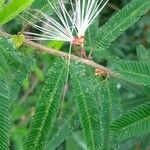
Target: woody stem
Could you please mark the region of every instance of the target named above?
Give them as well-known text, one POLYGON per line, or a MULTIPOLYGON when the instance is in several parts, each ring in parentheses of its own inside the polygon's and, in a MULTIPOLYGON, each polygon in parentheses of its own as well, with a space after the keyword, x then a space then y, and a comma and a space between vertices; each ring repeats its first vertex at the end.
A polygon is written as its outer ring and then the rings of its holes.
MULTIPOLYGON (((86 59, 70 54, 70 55, 67 53, 60 51, 50 48, 46 47, 45 46, 38 43, 33 42, 28 40, 24 40, 23 44, 26 46, 28 46, 41 51, 44 52, 48 53, 55 56, 66 58, 70 57, 71 58, 70 59, 84 64, 92 67, 96 69, 96 68, 104 71, 108 73, 106 74, 112 75, 110 76, 115 76, 116 74, 111 70, 110 69, 99 64, 94 62, 94 61, 86 59)), ((11 38, 13 36, 9 34, 4 32, 0 31, 0 36, 3 37, 7 37, 11 38)))

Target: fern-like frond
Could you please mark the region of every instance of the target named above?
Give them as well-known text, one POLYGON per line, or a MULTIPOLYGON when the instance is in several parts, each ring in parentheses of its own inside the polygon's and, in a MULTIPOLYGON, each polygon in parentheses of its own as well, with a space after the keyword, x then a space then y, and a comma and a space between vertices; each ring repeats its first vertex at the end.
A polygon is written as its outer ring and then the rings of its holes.
POLYGON ((74 97, 76 101, 77 109, 79 116, 85 140, 87 144, 88 149, 91 150, 96 150, 101 149, 102 140, 101 129, 102 131, 101 124, 99 107, 96 97, 95 92, 95 86, 93 80, 95 80, 91 77, 86 77, 86 75, 84 71, 85 69, 85 67, 78 63, 72 63, 71 66, 71 80, 74 93, 74 97))
POLYGON ((0 73, 2 73, 6 72, 6 69, 8 72, 9 68, 9 65, 7 64, 7 60, 6 60, 4 55, 1 53, 0 54, 0 73))
POLYGON ((9 65, 14 64, 12 63, 17 63, 17 64, 22 62, 21 57, 21 55, 20 54, 16 52, 16 50, 12 41, 5 38, 0 37, 0 51, 5 57, 8 61, 9 65))
POLYGON ((26 56, 22 56, 21 53, 17 52, 15 48, 14 43, 12 41, 5 38, 0 38, 0 49, 1 57, 0 64, 2 69, 5 70, 9 71, 10 75, 9 74, 9 79, 11 82, 11 84, 10 84, 12 88, 11 89, 12 92, 11 92, 14 96, 15 99, 18 93, 19 93, 20 87, 22 84, 22 83, 27 77, 32 69, 33 66, 35 62, 31 57, 26 56))
POLYGON ((65 106, 62 111, 64 112, 59 112, 58 116, 56 120, 49 136, 47 139, 46 149, 52 149, 50 150, 54 149, 54 150, 70 136, 72 132, 76 129, 79 124, 78 119, 78 117, 75 106, 75 102, 71 100, 72 101, 67 102, 67 104, 65 104, 65 106))
POLYGON ((124 140, 133 137, 140 136, 146 134, 148 134, 150 131, 150 102, 145 103, 135 108, 129 112, 125 114, 120 118, 113 123, 111 127, 112 131, 117 135, 120 140, 124 140))
POLYGON ((26 0, 28 1, 22 0, 17 1, 19 0, 13 0, 7 4, 0 12, 0 19, 1 17, 0 21, 0 25, 4 24, 14 18, 21 12, 25 10, 29 5, 31 5, 34 0, 26 0))
POLYGON ((35 150, 37 149, 42 150, 45 144, 47 136, 49 135, 50 130, 51 130, 55 120, 55 118, 57 114, 60 102, 61 94, 63 90, 64 86, 64 82, 66 75, 66 64, 62 61, 64 60, 58 60, 50 70, 45 84, 43 89, 39 100, 36 108, 35 115, 32 122, 31 123, 31 127, 24 146, 25 150, 35 150))
POLYGON ((127 29, 131 26, 137 21, 141 18, 140 17, 150 9, 150 1, 148 0, 132 0, 131 2, 116 14, 101 28, 100 28, 98 41, 95 41, 95 46, 98 53, 98 48, 101 52, 102 49, 106 49, 110 46, 111 42, 115 40, 117 38, 127 29))
POLYGON ((34 63, 35 65, 35 61, 32 57, 24 56, 23 57, 22 64, 14 66, 11 68, 11 72, 12 76, 10 78, 12 82, 11 85, 11 93, 13 94, 12 97, 15 101, 18 96, 20 89, 22 85, 23 81, 29 77, 31 72, 33 69, 34 63))
POLYGON ((73 114, 71 114, 69 118, 64 122, 63 123, 59 121, 58 121, 55 123, 53 129, 52 127, 52 131, 50 135, 51 137, 51 139, 46 146, 46 148, 47 150, 52 149, 50 150, 54 149, 54 150, 62 143, 66 140, 77 127, 78 123, 77 125, 77 114, 75 113, 73 114))
POLYGON ((13 101, 15 100, 19 92, 22 81, 26 78, 28 74, 31 67, 28 67, 32 65, 31 60, 29 63, 29 58, 26 63, 27 64, 23 63, 26 59, 25 57, 23 62, 21 56, 14 47, 13 43, 11 41, 4 38, 0 38, 0 58, 2 58, 0 61, 0 68, 2 68, 3 71, 0 70, 0 149, 7 150, 9 149, 10 128, 11 122, 11 109, 13 101))
POLYGON ((144 46, 141 45, 137 47, 137 54, 140 61, 146 61, 144 62, 149 61, 150 63, 150 54, 149 50, 144 47, 144 46))
POLYGON ((116 76, 122 79, 135 84, 140 85, 150 86, 150 63, 146 62, 130 61, 116 61, 113 63, 114 69, 115 72, 116 70, 116 76))
POLYGON ((3 76, 0 75, 0 148, 4 150, 8 150, 9 149, 9 145, 10 129, 10 125, 11 121, 10 117, 11 105, 12 103, 10 95, 11 95, 10 92, 10 88, 8 80, 5 73, 5 75, 3 76))
POLYGON ((119 141, 118 143, 111 131, 110 128, 111 123, 115 120, 120 116, 121 116, 122 111, 121 106, 121 101, 119 97, 119 93, 117 88, 117 84, 111 79, 106 79, 104 80, 98 82, 100 82, 99 84, 101 88, 101 97, 100 102, 102 106, 101 107, 101 116, 102 120, 103 134, 103 150, 113 150, 111 149, 117 150, 119 146, 119 141))
POLYGON ((1 149, 6 150, 10 149, 9 148, 10 127, 11 119, 10 120, 11 113, 11 107, 12 103, 11 90, 10 85, 11 87, 11 82, 10 78, 11 74, 10 70, 11 66, 12 63, 15 62, 15 58, 17 57, 18 59, 18 55, 16 54, 11 42, 3 38, 0 38, 0 57, 1 55, 0 66, 1 69, 0 74, 0 145, 1 149))
MULTIPOLYGON (((99 58, 104 58, 109 59, 113 57, 114 57, 111 53, 111 52, 105 49, 100 49, 96 46, 98 45, 95 45, 95 41, 99 40, 99 34, 98 30, 99 30, 98 22, 96 22, 92 24, 89 28, 86 34, 86 44, 85 42, 86 51, 93 53, 94 57, 94 58, 99 60, 99 58), (97 55, 96 56, 95 51, 100 51, 98 52, 102 55, 97 55)), ((116 56, 115 57, 116 59, 116 56)))

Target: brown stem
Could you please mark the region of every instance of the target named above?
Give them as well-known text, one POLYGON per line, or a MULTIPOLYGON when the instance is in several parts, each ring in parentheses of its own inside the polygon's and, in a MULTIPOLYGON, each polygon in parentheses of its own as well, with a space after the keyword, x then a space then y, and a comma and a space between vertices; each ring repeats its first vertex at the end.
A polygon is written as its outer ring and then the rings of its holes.
MULTIPOLYGON (((27 40, 25 40, 23 44, 27 46, 32 47, 43 52, 49 53, 49 54, 60 57, 67 58, 69 57, 69 54, 61 51, 56 50, 51 48, 45 47, 45 46, 38 43, 27 40)), ((70 57, 70 59, 81 63, 85 64, 94 68, 97 69, 104 70, 102 71, 107 72, 108 75, 114 76, 116 74, 109 69, 108 68, 98 64, 91 60, 86 59, 82 58, 79 57, 71 54, 70 57)), ((7 37, 11 37, 11 35, 7 33, 0 31, 0 36, 7 37)))

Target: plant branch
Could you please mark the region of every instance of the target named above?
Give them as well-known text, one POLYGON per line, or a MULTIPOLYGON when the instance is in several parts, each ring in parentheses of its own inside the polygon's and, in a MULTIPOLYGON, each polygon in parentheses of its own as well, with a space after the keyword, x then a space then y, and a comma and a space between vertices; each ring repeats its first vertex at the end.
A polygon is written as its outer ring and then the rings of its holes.
MULTIPOLYGON (((61 51, 56 50, 51 48, 45 47, 45 46, 38 43, 27 40, 26 41, 25 39, 23 44, 30 47, 34 48, 43 52, 45 52, 55 56, 66 58, 66 59, 69 58, 69 54, 61 51)), ((114 76, 115 74, 109 69, 108 68, 98 64, 91 60, 85 59, 71 54, 70 56, 71 60, 73 60, 87 65, 92 67, 96 69, 99 69, 106 73, 108 75, 114 76)), ((11 35, 7 33, 0 31, 0 36, 6 37, 10 37, 11 39, 11 35)))

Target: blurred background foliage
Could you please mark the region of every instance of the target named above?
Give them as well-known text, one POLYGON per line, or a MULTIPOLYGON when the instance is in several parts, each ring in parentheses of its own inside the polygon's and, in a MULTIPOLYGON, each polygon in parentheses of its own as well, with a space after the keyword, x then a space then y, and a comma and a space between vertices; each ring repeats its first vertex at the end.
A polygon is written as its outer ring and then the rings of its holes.
MULTIPOLYGON (((27 133, 30 121, 33 116, 35 108, 35 105, 41 91, 45 78, 47 71, 51 66, 56 58, 48 54, 42 53, 35 50, 31 48, 23 47, 17 49, 26 56, 32 55, 35 58, 36 62, 33 68, 33 71, 29 77, 23 81, 23 86, 13 107, 12 115, 13 121, 13 125, 11 133, 11 143, 10 150, 23 150, 23 141, 27 133)), ((142 45, 150 51, 150 11, 146 14, 136 23, 125 32, 116 40, 113 43, 109 49, 111 54, 112 53, 117 57, 122 59, 137 60, 138 58, 137 54, 137 50, 136 50, 139 45, 142 45)), ((129 84, 122 82, 123 87, 120 90, 121 95, 122 103, 125 109, 124 111, 128 111, 134 106, 146 101, 150 101, 150 89, 145 87, 141 87, 139 86, 135 88, 135 85, 129 84)), ((87 149, 83 139, 80 129, 74 132, 61 146, 56 149, 60 150, 82 150, 87 149)), ((129 0, 111 0, 105 8, 100 15, 99 20, 99 26, 101 26, 108 21, 111 16, 128 3, 131 1, 129 0)), ((132 139, 130 139, 122 143, 121 150, 150 150, 150 135, 146 136, 132 139)), ((3 26, 2 25, 1 30, 5 31, 11 34, 16 34, 21 31, 24 27, 24 23, 17 17, 3 26)), ((50 41, 45 44, 49 47, 51 47, 61 51, 63 50, 67 51, 68 45, 62 42, 50 41)), ((105 60, 96 57, 96 62, 101 62, 105 64, 105 60)), ((71 95, 71 90, 66 97, 66 99, 69 99, 71 95)))

